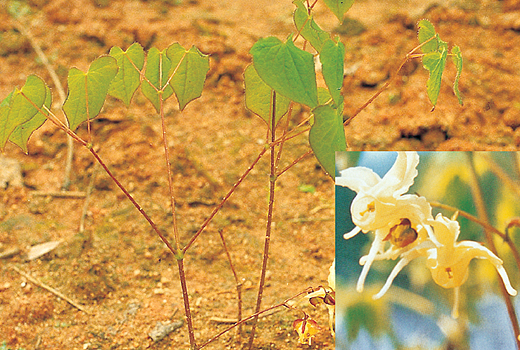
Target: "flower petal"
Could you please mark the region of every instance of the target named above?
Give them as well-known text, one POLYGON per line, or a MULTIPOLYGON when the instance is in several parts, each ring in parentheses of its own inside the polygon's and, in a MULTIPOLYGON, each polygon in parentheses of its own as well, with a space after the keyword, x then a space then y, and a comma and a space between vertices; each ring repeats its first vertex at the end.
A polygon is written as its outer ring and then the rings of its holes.
POLYGON ((329 287, 333 290, 335 290, 335 260, 334 260, 329 270, 328 283, 329 287))
POLYGON ((346 240, 347 240, 353 237, 362 230, 361 229, 361 228, 357 226, 354 229, 349 232, 344 234, 343 238, 346 240))
POLYGON ((352 202, 351 207, 352 221, 366 233, 366 232, 387 226, 395 218, 396 200, 394 199, 390 202, 384 202, 377 198, 365 194, 362 192, 356 196, 352 202))
POLYGON ((433 234, 430 238, 436 243, 447 247, 449 246, 453 246, 457 240, 460 232, 460 226, 458 221, 449 219, 450 218, 444 217, 440 212, 435 218, 435 220, 428 220, 430 225, 433 226, 433 234))
POLYGON ((369 270, 378 252, 382 249, 383 245, 383 237, 377 233, 371 247, 369 253, 366 257, 362 257, 363 261, 365 262, 357 283, 357 291, 361 293, 364 288, 364 283, 367 276, 369 270))
POLYGON ((495 265, 495 267, 497 270, 504 283, 505 287, 507 291, 511 296, 515 296, 517 295, 517 291, 513 288, 511 284, 506 271, 503 265, 495 265))
POLYGON ((503 261, 487 248, 476 242, 470 241, 462 241, 457 244, 456 250, 463 248, 467 249, 465 254, 467 254, 472 258, 487 259, 494 265, 496 269, 503 281, 507 291, 510 295, 515 296, 517 295, 517 291, 513 288, 511 284, 506 271, 503 265, 503 261))
POLYGON ((418 173, 416 169, 419 162, 419 155, 413 151, 408 152, 399 152, 396 161, 390 170, 385 175, 381 181, 372 190, 373 194, 389 196, 396 198, 408 191, 418 173))
POLYGON ((338 185, 349 188, 357 193, 369 190, 378 184, 382 179, 372 170, 368 168, 359 166, 357 167, 351 167, 340 171, 341 176, 335 178, 336 185, 338 185))
POLYGON ((373 299, 379 299, 387 292, 395 278, 404 267, 412 260, 421 256, 426 255, 427 249, 413 249, 403 255, 401 259, 394 267, 381 290, 377 294, 373 296, 373 299))

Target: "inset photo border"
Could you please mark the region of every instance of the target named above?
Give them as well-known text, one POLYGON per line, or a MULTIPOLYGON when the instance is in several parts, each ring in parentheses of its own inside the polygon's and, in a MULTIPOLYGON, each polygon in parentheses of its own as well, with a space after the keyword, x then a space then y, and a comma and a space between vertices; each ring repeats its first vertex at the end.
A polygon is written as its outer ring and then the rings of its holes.
POLYGON ((336 152, 336 284, 336 350, 357 349, 514 349, 518 347, 520 333, 517 316, 520 305, 516 296, 520 283, 520 200, 520 153, 515 152, 336 152))

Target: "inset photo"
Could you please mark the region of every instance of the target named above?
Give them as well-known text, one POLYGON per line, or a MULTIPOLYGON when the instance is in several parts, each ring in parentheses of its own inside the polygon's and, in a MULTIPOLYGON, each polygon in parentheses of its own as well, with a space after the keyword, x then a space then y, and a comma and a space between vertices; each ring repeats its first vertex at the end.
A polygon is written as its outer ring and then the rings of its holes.
POLYGON ((377 350, 410 349, 517 349, 520 341, 517 315, 520 305, 516 297, 520 284, 520 201, 520 153, 516 152, 336 152, 336 228, 336 350, 365 349, 377 350))

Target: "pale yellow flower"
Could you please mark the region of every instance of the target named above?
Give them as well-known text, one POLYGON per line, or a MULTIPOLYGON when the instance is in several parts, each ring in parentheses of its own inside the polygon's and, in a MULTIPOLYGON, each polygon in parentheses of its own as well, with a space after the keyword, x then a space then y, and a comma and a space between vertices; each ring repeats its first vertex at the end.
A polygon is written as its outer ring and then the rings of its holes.
POLYGON ((320 288, 310 293, 305 296, 311 303, 314 307, 318 304, 314 301, 317 299, 324 303, 328 310, 329 316, 329 328, 332 336, 335 336, 334 326, 335 308, 335 259, 329 269, 328 284, 329 288, 320 287, 320 288))
POLYGON ((366 277, 374 260, 389 259, 394 259, 404 252, 419 244, 427 238, 427 233, 424 227, 425 222, 432 218, 430 205, 425 198, 412 194, 405 194, 413 183, 417 173, 416 167, 419 162, 418 152, 398 152, 397 158, 391 169, 381 178, 370 169, 363 167, 351 167, 340 172, 341 176, 336 178, 336 185, 348 187, 358 193, 351 204, 351 212, 352 220, 356 227, 344 235, 344 239, 350 239, 361 231, 365 233, 373 231, 375 236, 368 255, 362 257, 360 263, 363 267, 356 287, 359 292, 363 290, 366 277), (390 247, 385 250, 386 241, 390 242, 390 247))
POLYGON ((301 344, 305 344, 312 345, 312 340, 319 330, 318 324, 313 320, 309 318, 303 319, 298 319, 293 322, 293 327, 298 334, 299 338, 298 342, 301 344))
POLYGON ((458 222, 445 217, 439 213, 434 220, 429 220, 430 227, 426 226, 429 233, 429 239, 423 242, 412 249, 402 254, 401 259, 392 271, 380 292, 373 297, 380 298, 390 287, 394 279, 397 275, 411 260, 423 256, 427 258, 426 265, 429 269, 432 277, 435 283, 445 288, 454 288, 456 293, 455 304, 453 315, 457 316, 458 294, 458 289, 467 279, 469 275, 469 264, 472 259, 487 259, 493 264, 503 281, 508 293, 513 296, 518 292, 512 287, 507 274, 503 266, 503 261, 488 249, 479 243, 472 241, 463 241, 457 242, 460 231, 460 227, 458 222))

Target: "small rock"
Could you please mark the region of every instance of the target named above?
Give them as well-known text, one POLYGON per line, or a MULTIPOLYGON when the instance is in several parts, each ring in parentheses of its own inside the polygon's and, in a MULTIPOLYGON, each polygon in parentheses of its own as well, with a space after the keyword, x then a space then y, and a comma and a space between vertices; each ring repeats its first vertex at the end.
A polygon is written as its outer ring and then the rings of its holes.
POLYGON ((514 129, 518 128, 520 125, 520 109, 516 107, 508 107, 504 112, 502 118, 504 123, 508 126, 514 129))
POLYGON ((154 294, 157 295, 161 295, 165 294, 165 289, 161 288, 155 288, 153 291, 154 294))
POLYGON ((501 21, 501 26, 505 27, 506 28, 517 32, 520 31, 520 13, 516 12, 513 12, 504 14, 500 17, 501 21))
POLYGON ((29 52, 31 48, 30 44, 26 38, 22 34, 17 31, 13 30, 9 30, 2 33, 2 37, 0 41, 0 56, 6 56, 10 54, 29 52))
POLYGON ((421 135, 421 140, 426 147, 431 148, 432 146, 436 146, 443 142, 447 139, 446 133, 442 130, 438 128, 428 129, 424 134, 421 135))
POLYGON ((169 323, 163 323, 159 321, 157 322, 155 327, 149 334, 153 341, 155 342, 159 341, 163 339, 169 334, 183 325, 183 320, 180 320, 175 322, 169 323))
POLYGON ((27 260, 30 261, 34 260, 42 256, 55 249, 61 242, 62 241, 52 241, 40 244, 30 247, 30 248, 27 254, 27 260))
POLYGON ((374 88, 385 81, 389 78, 388 72, 378 69, 374 67, 362 67, 357 73, 360 79, 362 87, 374 88))
POLYGON ((5 189, 10 186, 15 187, 22 187, 23 185, 21 167, 20 163, 16 160, 4 157, 0 155, 0 188, 5 189))

